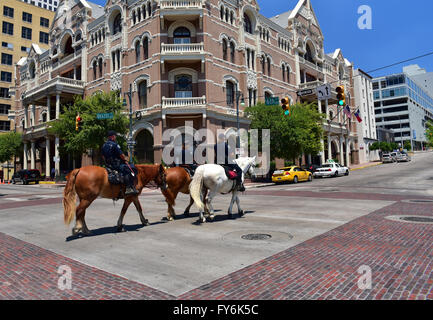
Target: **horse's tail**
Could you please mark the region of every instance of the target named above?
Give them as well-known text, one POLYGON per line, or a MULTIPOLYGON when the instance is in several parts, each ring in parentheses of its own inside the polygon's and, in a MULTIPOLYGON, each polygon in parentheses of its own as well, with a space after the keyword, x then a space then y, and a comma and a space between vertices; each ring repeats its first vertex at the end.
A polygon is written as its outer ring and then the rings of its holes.
POLYGON ((66 225, 69 225, 73 219, 74 214, 76 209, 76 198, 75 183, 76 177, 80 169, 74 169, 68 176, 66 185, 64 191, 63 205, 64 209, 64 221, 66 225))
POLYGON ((201 195, 203 184, 203 167, 199 167, 196 171, 191 182, 189 187, 190 191, 190 194, 193 199, 195 204, 199 209, 199 210, 203 211, 205 206, 202 200, 201 199, 201 195))

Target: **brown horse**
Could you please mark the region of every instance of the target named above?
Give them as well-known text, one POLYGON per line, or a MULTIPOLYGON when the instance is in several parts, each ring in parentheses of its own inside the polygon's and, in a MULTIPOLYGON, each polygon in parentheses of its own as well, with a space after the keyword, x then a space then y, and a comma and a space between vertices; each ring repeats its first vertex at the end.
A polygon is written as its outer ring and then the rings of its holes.
MULTIPOLYGON (((76 222, 75 226, 72 230, 72 234, 76 235, 81 232, 85 235, 90 235, 91 233, 85 222, 85 211, 95 199, 99 196, 103 198, 117 199, 122 187, 124 192, 125 187, 122 185, 113 185, 109 183, 108 178, 107 169, 96 166, 86 166, 70 172, 67 177, 67 183, 64 190, 63 207, 64 205, 64 220, 66 225, 69 225, 73 218, 74 211, 75 212, 76 222), (76 204, 76 198, 77 194, 79 199, 79 204, 77 208, 76 204)), ((165 189, 165 170, 163 166, 158 164, 154 165, 135 165, 138 171, 136 188, 139 193, 136 195, 125 196, 124 202, 117 224, 117 231, 124 231, 123 218, 130 204, 133 202, 138 212, 142 224, 145 226, 149 224, 148 220, 144 218, 138 196, 142 190, 150 181, 154 181, 161 189, 165 189)))
MULTIPOLYGON (((161 190, 166 200, 168 207, 167 220, 171 221, 176 218, 176 215, 173 207, 175 206, 175 200, 179 192, 186 194, 189 194, 189 185, 191 181, 191 178, 189 174, 184 168, 180 167, 173 167, 166 169, 166 188, 161 190)), ((194 202, 194 201, 190 196, 190 202, 184 212, 184 216, 189 216, 189 211, 194 202)), ((205 209, 207 212, 207 207, 205 209)), ((206 197, 206 194, 203 196, 206 197)))

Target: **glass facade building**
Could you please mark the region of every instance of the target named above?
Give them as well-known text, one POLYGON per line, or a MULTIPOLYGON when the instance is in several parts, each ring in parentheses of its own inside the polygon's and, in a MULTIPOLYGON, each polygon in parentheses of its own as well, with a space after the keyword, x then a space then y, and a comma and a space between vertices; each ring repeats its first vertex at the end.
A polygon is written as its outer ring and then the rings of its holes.
POLYGON ((375 114, 377 127, 395 131, 395 141, 403 147, 406 141, 410 142, 414 150, 419 150, 423 148, 426 142, 425 131, 425 125, 428 120, 433 120, 433 93, 427 92, 422 88, 405 73, 397 74, 373 79, 373 94, 375 106, 375 114))

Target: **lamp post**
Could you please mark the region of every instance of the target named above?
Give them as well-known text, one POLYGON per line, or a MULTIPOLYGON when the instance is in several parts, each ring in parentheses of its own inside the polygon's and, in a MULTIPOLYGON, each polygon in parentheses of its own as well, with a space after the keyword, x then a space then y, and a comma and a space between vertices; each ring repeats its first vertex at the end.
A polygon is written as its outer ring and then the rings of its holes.
POLYGON ((238 158, 240 152, 240 132, 239 113, 239 101, 240 97, 242 97, 241 102, 241 106, 244 107, 245 105, 245 103, 243 93, 237 90, 236 93, 236 99, 237 125, 236 144, 236 148, 239 153, 237 151, 236 153, 236 158, 238 158))
MULTIPOLYGON (((129 156, 129 162, 132 163, 133 151, 135 145, 135 141, 133 140, 132 131, 132 84, 130 84, 129 89, 129 91, 124 93, 124 96, 127 95, 129 99, 129 132, 127 141, 129 156)), ((126 107, 126 100, 124 97, 123 102, 123 106, 126 107)))

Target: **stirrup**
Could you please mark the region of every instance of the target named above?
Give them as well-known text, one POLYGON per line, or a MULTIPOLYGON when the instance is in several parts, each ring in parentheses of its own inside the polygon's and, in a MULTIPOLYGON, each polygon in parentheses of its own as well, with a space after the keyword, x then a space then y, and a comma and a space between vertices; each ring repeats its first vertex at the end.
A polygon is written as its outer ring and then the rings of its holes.
POLYGON ((139 193, 138 192, 134 187, 127 187, 125 191, 125 196, 131 195, 135 195, 139 193))

